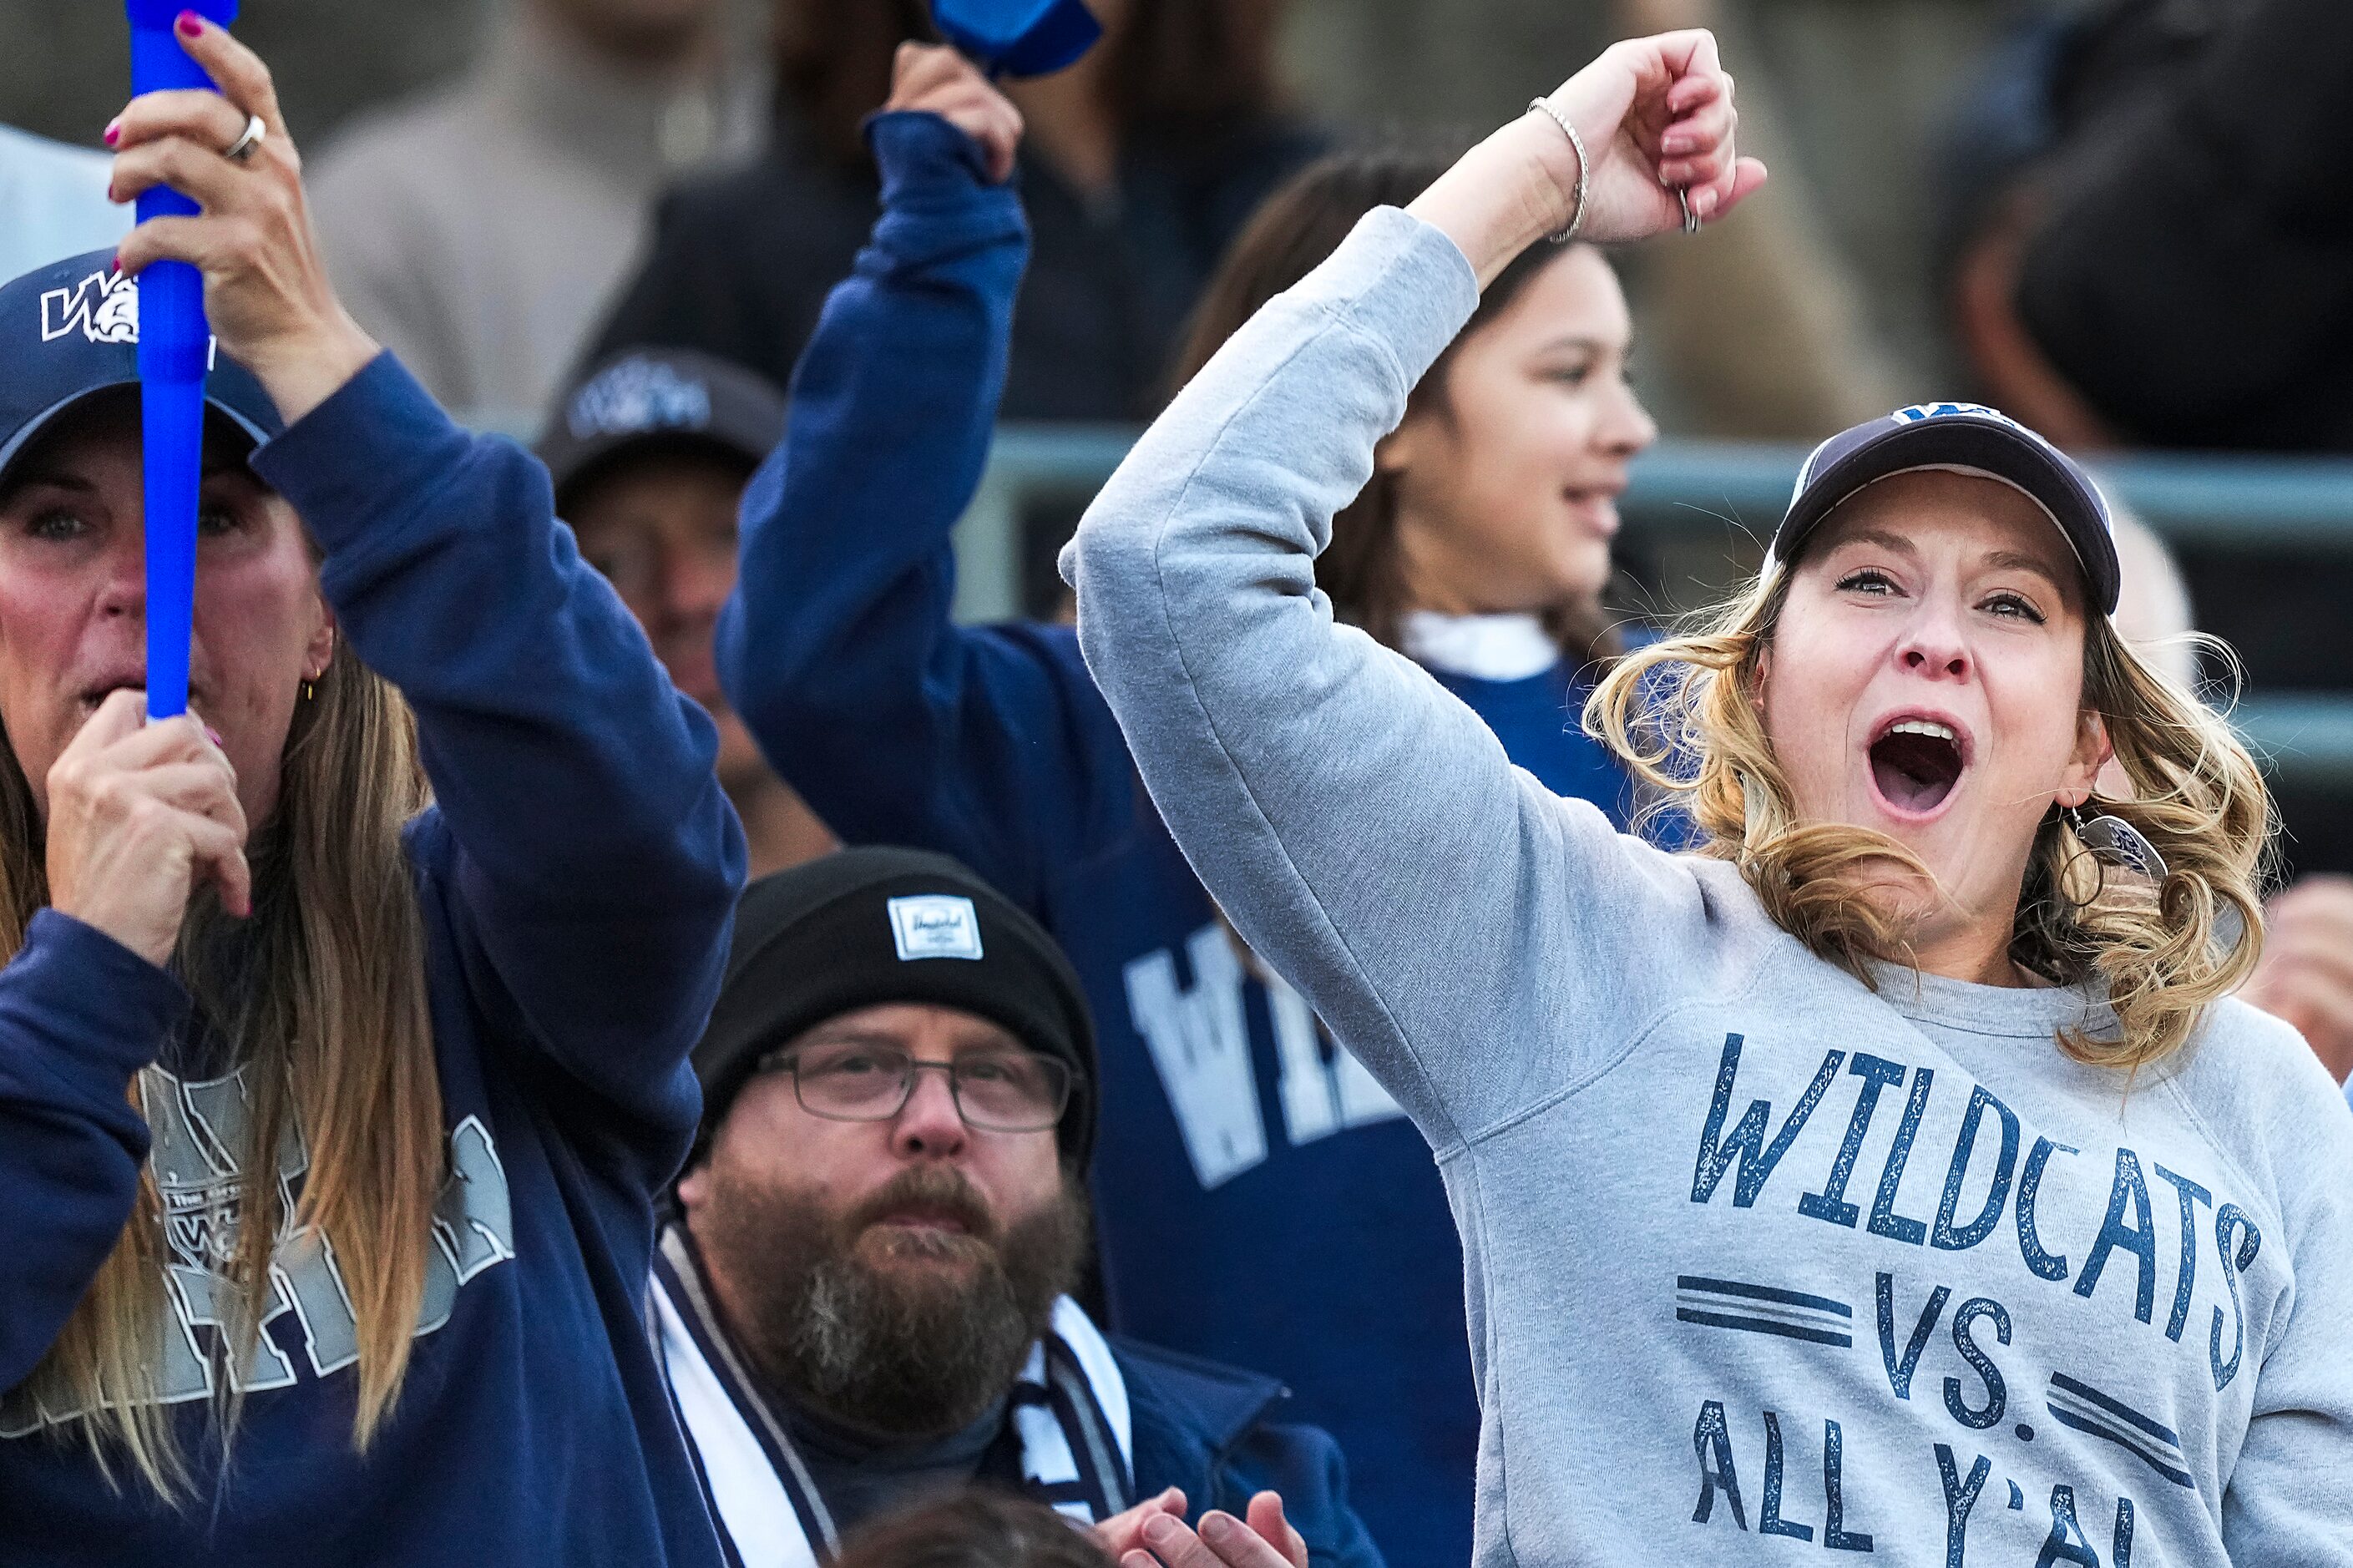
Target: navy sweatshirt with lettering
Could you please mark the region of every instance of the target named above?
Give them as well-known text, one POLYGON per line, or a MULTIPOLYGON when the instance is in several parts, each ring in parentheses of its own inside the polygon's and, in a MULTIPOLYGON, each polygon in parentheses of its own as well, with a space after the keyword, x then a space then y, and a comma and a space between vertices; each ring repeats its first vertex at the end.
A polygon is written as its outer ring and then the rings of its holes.
MULTIPOLYGON (((789 434, 745 497, 743 580, 720 625, 720 669, 730 698, 779 771, 848 841, 915 844, 958 856, 1029 909, 1062 942, 1085 983, 1102 1037, 1102 1129, 1093 1179, 1111 1317, 1126 1335, 1278 1375, 1295 1391, 1297 1418, 1331 1430, 1346 1455, 1359 1510, 1390 1562, 1448 1564, 1467 1558, 1477 1428, 1454 1224, 1428 1152, 1388 1095, 1320 1029, 1297 994, 1240 950, 1160 820, 1069 628, 1029 622, 968 629, 952 625, 952 527, 973 496, 988 451, 1028 238, 1018 192, 986 183, 970 142, 933 116, 889 113, 869 133, 884 177, 885 211, 851 278, 835 289, 797 372, 789 434)), ((1509 728, 1549 756, 1585 742, 1564 708, 1549 727, 1514 710, 1509 728)))
POLYGON ((262 1340, 237 1367, 225 1357, 218 1260, 232 1250, 245 1183, 276 1178, 298 1192, 309 1158, 290 1140, 269 1173, 248 1168, 246 1084, 203 1064, 207 1032, 179 982, 88 925, 45 910, 0 977, 0 1559, 13 1564, 696 1564, 722 1559, 643 1328, 654 1194, 686 1153, 700 1104, 686 1058, 714 995, 744 858, 741 831, 712 773, 716 737, 702 711, 676 694, 626 610, 555 521, 544 469, 512 444, 464 435, 387 355, 254 457, 254 468, 294 505, 324 552, 322 587, 353 648, 411 702, 437 802, 405 834, 423 919, 432 1035, 450 1151, 417 1334, 401 1400, 364 1458, 353 1448, 355 1334, 333 1258, 299 1232, 282 1241, 262 1340), (132 1215, 142 1162, 153 1169, 165 1212, 170 1302, 155 1353, 195 1478, 193 1498, 168 1509, 133 1476, 111 1488, 68 1419, 26 1384, 132 1215), (208 1405, 228 1378, 247 1393, 229 1466, 221 1467, 208 1405), (146 1116, 126 1097, 138 1078, 146 1116))

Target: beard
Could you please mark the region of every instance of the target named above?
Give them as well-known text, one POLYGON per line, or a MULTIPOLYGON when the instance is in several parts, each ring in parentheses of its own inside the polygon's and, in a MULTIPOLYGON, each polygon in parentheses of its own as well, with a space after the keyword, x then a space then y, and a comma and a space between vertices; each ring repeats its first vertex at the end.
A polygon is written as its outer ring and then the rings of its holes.
POLYGON ((969 1426, 1010 1388, 1032 1346, 1047 1330, 1056 1299, 1074 1288, 1092 1228, 1084 1194, 1067 1176, 1055 1198, 1037 1212, 1001 1226, 968 1181, 950 1169, 912 1167, 845 1215, 828 1212, 805 1191, 765 1187, 714 1173, 712 1200, 696 1236, 707 1257, 723 1261, 734 1290, 733 1328, 751 1361, 773 1384, 826 1417, 873 1435, 908 1441, 941 1436, 969 1426), (881 1224, 909 1213, 955 1221, 961 1232, 881 1224))

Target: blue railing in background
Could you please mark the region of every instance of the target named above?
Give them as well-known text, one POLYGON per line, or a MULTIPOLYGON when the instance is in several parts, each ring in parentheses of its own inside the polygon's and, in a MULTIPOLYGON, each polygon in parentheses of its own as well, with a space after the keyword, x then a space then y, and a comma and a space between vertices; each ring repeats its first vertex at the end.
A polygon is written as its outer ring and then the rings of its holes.
MULTIPOLYGON (((2140 456, 2102 464, 2101 481, 2158 532, 2176 543, 2249 550, 2286 547, 2353 552, 2353 462, 2318 459, 2140 456)), ((1020 518, 1033 505, 1077 506, 1092 495, 1127 451, 1136 431, 1125 426, 1008 426, 1000 428, 980 490, 958 528, 957 616, 966 621, 1004 618, 1019 613, 1022 588, 1020 518)), ((1762 532, 1786 506, 1804 449, 1757 444, 1668 441, 1648 452, 1634 467, 1632 488, 1622 503, 1630 540, 1689 549, 1716 546, 1728 558, 1745 552, 1753 560, 1762 532)), ((2253 692, 2245 695, 2232 712, 2240 731, 2284 782, 2353 788, 2353 694, 2253 692)))

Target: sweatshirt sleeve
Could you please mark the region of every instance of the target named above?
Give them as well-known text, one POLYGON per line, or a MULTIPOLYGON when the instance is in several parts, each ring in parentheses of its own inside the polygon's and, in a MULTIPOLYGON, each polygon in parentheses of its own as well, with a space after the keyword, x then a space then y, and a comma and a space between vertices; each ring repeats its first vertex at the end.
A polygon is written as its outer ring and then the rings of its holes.
POLYGON ((411 836, 428 879, 441 879, 469 971, 493 974, 515 1027, 562 1070, 623 1110, 670 1129, 691 1125, 700 1104, 685 1061, 716 992, 745 852, 741 829, 714 777, 715 731, 703 712, 674 690, 633 619, 555 520, 546 470, 516 445, 460 431, 388 353, 255 456, 255 468, 293 504, 323 550, 322 587, 353 648, 411 703, 438 810, 411 836))
POLYGON ((1096 802, 1134 794, 1126 751, 1076 658, 1055 658, 1036 629, 965 629, 954 625, 952 529, 979 485, 1008 364, 1013 305, 1028 253, 1028 229, 1015 189, 985 181, 976 146, 945 121, 927 113, 889 113, 873 120, 869 134, 884 177, 884 211, 851 276, 832 291, 794 379, 789 432, 745 494, 741 581, 719 624, 716 656, 726 695, 779 773, 846 841, 904 843, 953 854, 1035 910, 1044 868, 1082 855, 1096 802))
POLYGON ((46 909, 34 916, 22 948, 0 973, 0 1232, 9 1242, 0 1252, 0 1393, 18 1385, 42 1359, 116 1244, 133 1210, 149 1130, 128 1097, 131 1081, 188 1016, 189 998, 174 977, 87 924, 46 909))
POLYGON ((1624 943, 1697 942, 1704 914, 1698 880, 1684 865, 1619 837, 1589 804, 1556 798, 1518 769, 1479 718, 1409 660, 1335 620, 1313 574, 1333 516, 1370 478, 1375 443, 1402 417, 1409 391, 1474 310, 1478 292, 1471 267, 1444 234, 1387 207, 1369 215, 1331 258, 1236 334, 1148 432, 1090 510, 1062 565, 1079 593, 1081 644, 1170 830, 1245 940, 1292 981, 1442 1151, 1552 1088, 1623 1036, 1662 963, 1632 963, 1624 943))
POLYGON ((2276 1108, 2263 1140, 2263 1153, 2274 1170, 2295 1174, 2281 1186, 2294 1285, 2284 1323, 2264 1348, 2254 1384, 2254 1405, 2221 1504, 2222 1533, 2232 1562, 2276 1568, 2343 1568, 2353 1562, 2353 1469, 2343 1461, 2353 1438, 2353 1116, 2347 1115, 2336 1087, 2300 1039, 2292 1037, 2284 1070, 2262 1089, 2276 1108))

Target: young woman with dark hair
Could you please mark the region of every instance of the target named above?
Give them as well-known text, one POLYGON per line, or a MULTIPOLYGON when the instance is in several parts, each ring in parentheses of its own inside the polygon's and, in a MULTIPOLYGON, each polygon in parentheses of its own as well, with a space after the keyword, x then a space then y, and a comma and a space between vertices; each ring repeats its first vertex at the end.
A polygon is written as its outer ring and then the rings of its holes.
POLYGON ((167 183, 203 208, 0 288, 0 1554, 13 1563, 717 1563, 721 1557, 644 1329, 654 1197, 688 1151, 700 1101, 686 1058, 716 992, 744 845, 712 772, 712 726, 670 687, 627 613, 554 520, 545 471, 518 447, 461 433, 343 310, 322 271, 293 150, 266 68, 225 31, 184 13, 183 46, 224 90, 143 95, 108 130, 121 199, 167 183), (137 333, 140 275, 166 259, 198 267, 217 344, 195 565, 189 714, 148 723, 137 333))
MULTIPOLYGON (((1335 517, 1332 545, 1317 561, 1317 580, 1339 618, 1414 658, 1493 727, 1515 761, 1558 792, 1592 799, 1623 817, 1630 806, 1625 773, 1576 721, 1602 663, 1625 648, 1625 632, 1603 602, 1628 465, 1658 434, 1627 381, 1633 336, 1630 316, 1612 266, 1596 247, 1575 244, 1534 247, 1516 258, 1486 290, 1475 313, 1419 386, 1402 422, 1379 446, 1371 479, 1335 517)), ((1444 159, 1390 152, 1336 154, 1305 169, 1270 199, 1230 252, 1198 310, 1171 382, 1181 388, 1266 303, 1321 264, 1368 211, 1411 202, 1448 167, 1444 159)))
POLYGON ((1563 226, 1627 242, 1726 210, 1765 177, 1734 153, 1731 86, 1704 32, 1618 44, 1409 204, 1371 213, 1324 265, 1261 311, 1180 395, 1095 502, 1067 556, 1085 656, 1171 828, 1244 937, 1286 973, 1409 1113, 1438 1157, 1462 1231, 1482 1404, 1479 1563, 1767 1563, 1829 1550, 1915 1563, 2353 1563, 2353 1370, 2343 1352, 2353 1296, 2353 1115, 2294 1031, 2232 998, 2262 942, 2255 886, 2270 821, 2261 774, 2223 721, 2133 653, 2114 629, 2118 560, 2100 492, 2058 449, 1992 410, 1955 403, 1911 407, 1836 436, 1813 455, 1757 579, 1701 634, 1631 650, 1602 682, 1587 721, 1632 769, 1690 804, 1699 852, 1666 854, 1518 773, 1486 726, 1409 662, 1330 618, 1314 563, 1421 381, 1514 257, 1563 226), (2122 800, 2095 796, 2111 756, 2132 786, 2122 800))
MULTIPOLYGON (((1293 113, 1278 90, 1272 43, 1280 5, 1266 0, 1089 0, 1106 27, 1103 42, 1063 73, 1005 85, 1031 132, 1018 159, 1035 254, 1023 285, 1003 410, 1008 419, 1139 420, 1153 412, 1159 376, 1196 297, 1228 245, 1271 188, 1319 150, 1321 138, 1293 113)), ((604 330, 593 359, 640 345, 694 348, 736 361, 786 384, 813 330, 828 291, 846 273, 877 215, 877 173, 861 133, 865 119, 889 94, 896 49, 936 38, 923 0, 782 0, 777 14, 780 105, 771 144, 756 163, 685 185, 663 202, 651 255, 604 330)))

